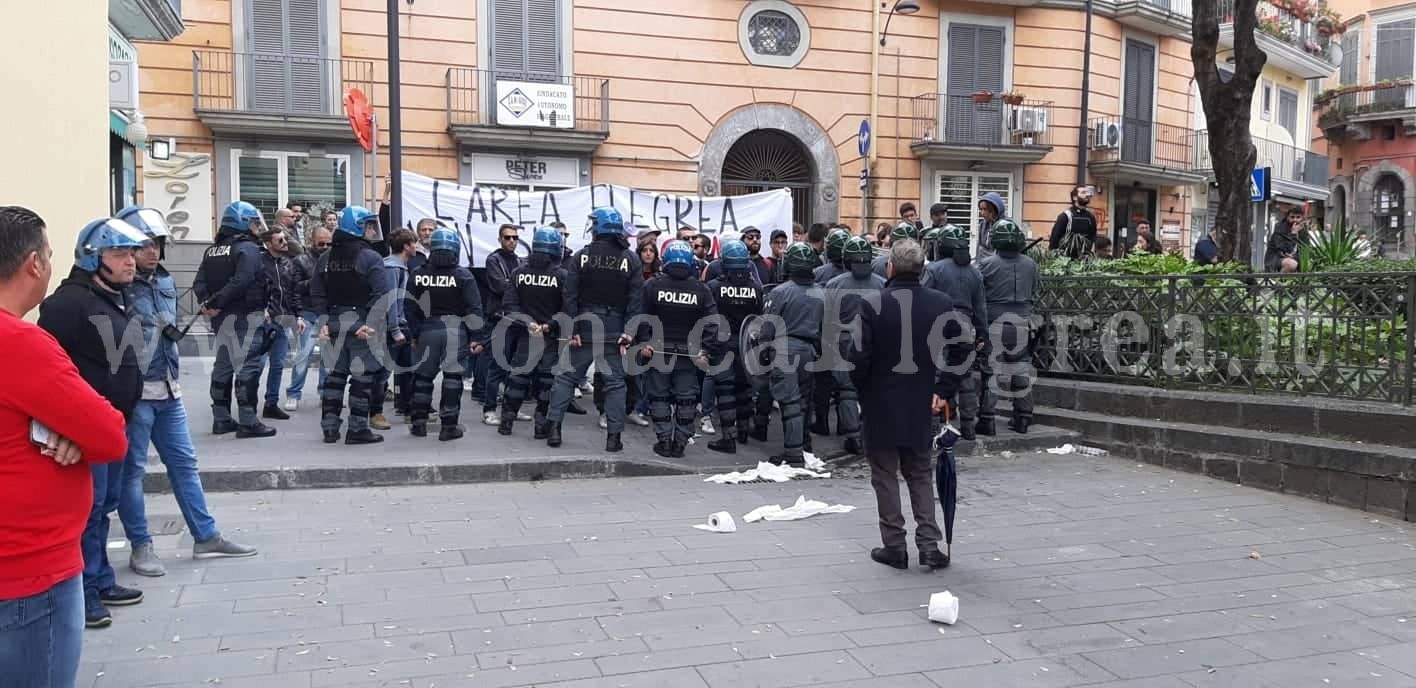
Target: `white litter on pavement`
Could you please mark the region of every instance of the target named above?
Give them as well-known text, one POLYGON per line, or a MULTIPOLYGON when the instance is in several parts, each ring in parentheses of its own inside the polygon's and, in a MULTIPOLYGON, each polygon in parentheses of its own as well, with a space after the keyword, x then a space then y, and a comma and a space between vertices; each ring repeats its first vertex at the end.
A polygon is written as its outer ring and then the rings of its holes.
POLYGON ((831 473, 823 473, 805 468, 798 468, 785 465, 778 466, 767 462, 760 462, 756 468, 745 471, 714 475, 708 477, 703 481, 721 484, 736 484, 761 480, 773 482, 787 482, 796 477, 821 478, 831 478, 831 473))
POLYGON ((737 528, 736 524, 731 514, 725 511, 715 513, 710 515, 706 524, 697 524, 693 526, 694 528, 711 532, 726 533, 736 532, 737 528))
POLYGON ((1059 447, 1046 449, 1046 453, 1057 455, 1067 455, 1075 453, 1076 449, 1074 445, 1068 443, 1059 447))
POLYGON ((853 511, 856 507, 842 504, 830 505, 823 502, 808 499, 802 494, 792 506, 784 509, 778 505, 766 505, 753 510, 744 516, 743 520, 748 523, 753 523, 761 520, 774 521, 786 521, 804 519, 815 515, 827 513, 846 513, 853 511))
POLYGON ((1049 454, 1060 455, 1079 454, 1091 456, 1105 456, 1109 454, 1108 450, 1097 448, 1067 443, 1059 447, 1046 449, 1049 454))
POLYGON ((931 594, 928 606, 928 618, 932 621, 952 625, 957 622, 959 613, 959 599, 947 590, 942 592, 931 594))

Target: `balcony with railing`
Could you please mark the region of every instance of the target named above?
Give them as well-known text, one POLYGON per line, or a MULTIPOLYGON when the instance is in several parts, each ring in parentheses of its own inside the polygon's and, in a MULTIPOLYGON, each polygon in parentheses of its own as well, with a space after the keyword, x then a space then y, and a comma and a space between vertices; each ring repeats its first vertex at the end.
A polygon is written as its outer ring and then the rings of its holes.
MULTIPOLYGON (((1259 137, 1253 137, 1252 141, 1257 151, 1256 168, 1270 168, 1275 192, 1306 199, 1323 200, 1328 196, 1328 157, 1303 148, 1259 137)), ((1201 130, 1196 133, 1196 167, 1212 178, 1212 163, 1207 130, 1201 130)))
POLYGON ((1206 177, 1197 166, 1196 134, 1193 130, 1139 118, 1121 117, 1099 117, 1088 121, 1089 140, 1088 169, 1096 176, 1124 183, 1128 182, 1159 186, 1189 185, 1203 181, 1206 177))
POLYGON ((460 143, 482 146, 512 147, 521 150, 575 152, 590 153, 609 136, 609 79, 597 77, 518 73, 455 67, 447 70, 445 80, 447 118, 450 132, 460 143))
MULTIPOLYGON (((1329 77, 1339 66, 1334 54, 1339 48, 1331 33, 1331 24, 1323 14, 1327 10, 1320 4, 1313 4, 1305 0, 1280 0, 1273 2, 1262 0, 1257 5, 1258 22, 1255 34, 1258 45, 1267 56, 1267 64, 1303 79, 1314 79, 1329 77)), ((1220 50, 1232 50, 1234 46, 1234 24, 1235 0, 1219 0, 1220 28, 1220 50)))
POLYGON ((185 29, 182 17, 180 0, 107 0, 109 23, 130 40, 169 41, 181 34, 185 29))
POLYGON ((1189 39, 1192 27, 1192 7, 1191 0, 1115 0, 1115 18, 1119 23, 1158 35, 1189 39))
POLYGON ((1027 100, 1014 95, 981 92, 973 94, 953 94, 929 93, 911 98, 912 150, 918 159, 961 160, 1016 164, 1038 162, 1052 150, 1052 102, 1027 100))
POLYGON ((1323 93, 1315 101, 1319 125, 1329 138, 1351 136, 1363 140, 1371 137, 1370 125, 1375 122, 1398 120, 1404 125, 1406 136, 1416 136, 1416 87, 1410 79, 1372 84, 1340 87, 1323 93))
POLYGON ((194 109, 199 118, 216 133, 235 135, 295 136, 310 140, 355 141, 344 110, 343 97, 350 89, 357 88, 373 101, 373 61, 296 56, 270 53, 245 53, 194 50, 192 68, 194 109))

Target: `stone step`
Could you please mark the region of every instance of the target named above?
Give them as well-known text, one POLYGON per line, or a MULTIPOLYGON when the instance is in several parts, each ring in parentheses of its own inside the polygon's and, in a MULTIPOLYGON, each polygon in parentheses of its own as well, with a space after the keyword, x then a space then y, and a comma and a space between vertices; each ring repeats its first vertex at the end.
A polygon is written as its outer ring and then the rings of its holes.
POLYGON ((1264 431, 1416 448, 1416 407, 1318 397, 1284 397, 1213 391, 1170 390, 1131 385, 1058 379, 1043 377, 1035 381, 1033 395, 1035 403, 1057 408, 1158 421, 1169 421, 1235 429, 1264 431))
POLYGON ((1416 520, 1416 450, 1404 447, 1250 429, 1238 432, 1226 427, 1113 415, 1038 405, 1034 413, 1037 422, 1079 431, 1085 444, 1150 463, 1264 489, 1294 494, 1407 520, 1416 520))

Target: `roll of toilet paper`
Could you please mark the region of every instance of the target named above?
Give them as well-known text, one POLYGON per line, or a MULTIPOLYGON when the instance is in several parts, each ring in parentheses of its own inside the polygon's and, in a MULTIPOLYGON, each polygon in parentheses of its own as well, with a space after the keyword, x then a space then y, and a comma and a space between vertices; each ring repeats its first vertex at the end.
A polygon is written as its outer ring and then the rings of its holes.
POLYGON ((946 591, 932 594, 928 605, 928 618, 932 621, 951 625, 957 622, 959 611, 959 600, 947 590, 946 591))
POLYGON ((727 533, 735 532, 737 530, 735 522, 731 514, 724 511, 709 515, 707 524, 694 525, 695 528, 712 532, 727 533))

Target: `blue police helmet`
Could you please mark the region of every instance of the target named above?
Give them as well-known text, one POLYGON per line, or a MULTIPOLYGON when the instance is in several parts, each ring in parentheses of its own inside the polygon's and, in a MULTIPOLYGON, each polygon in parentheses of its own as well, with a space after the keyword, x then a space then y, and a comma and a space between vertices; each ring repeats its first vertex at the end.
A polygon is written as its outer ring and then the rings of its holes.
POLYGON ((337 231, 360 238, 364 237, 366 223, 371 220, 377 221, 377 216, 366 208, 359 206, 348 206, 342 210, 337 231))
POLYGON ((135 205, 126 207, 114 217, 125 222, 137 229, 149 239, 156 242, 161 242, 171 238, 171 232, 160 211, 150 208, 135 205))
POLYGON ((429 243, 431 251, 449 251, 455 254, 460 253, 461 245, 461 239, 457 232, 446 228, 439 228, 432 233, 429 243))
POLYGON ((251 222, 259 222, 263 224, 263 219, 259 210, 252 204, 242 201, 235 201, 228 205, 222 216, 220 228, 239 233, 251 233, 251 222))
POLYGON ((140 249, 148 239, 141 231, 126 222, 116 219, 106 218, 92 221, 82 229, 78 236, 74 255, 76 267, 88 272, 97 272, 101 264, 102 251, 123 248, 140 249))
POLYGON ((665 248, 662 255, 662 261, 665 266, 674 265, 682 265, 693 266, 695 257, 692 250, 686 241, 676 240, 669 243, 665 248))
POLYGON ((625 229, 621 214, 613 208, 595 208, 589 216, 592 232, 596 235, 625 235, 625 229))
POLYGON ((536 254, 542 254, 557 258, 562 256, 562 237, 557 229, 550 227, 538 227, 533 234, 532 252, 536 254))
POLYGON ((722 266, 725 270, 747 270, 751 266, 748 249, 743 241, 732 240, 725 243, 722 247, 720 254, 722 266))

